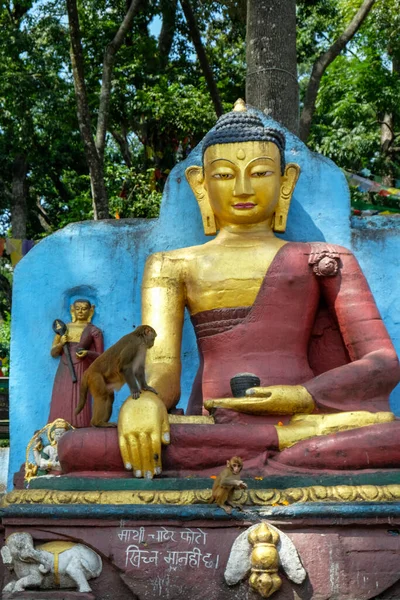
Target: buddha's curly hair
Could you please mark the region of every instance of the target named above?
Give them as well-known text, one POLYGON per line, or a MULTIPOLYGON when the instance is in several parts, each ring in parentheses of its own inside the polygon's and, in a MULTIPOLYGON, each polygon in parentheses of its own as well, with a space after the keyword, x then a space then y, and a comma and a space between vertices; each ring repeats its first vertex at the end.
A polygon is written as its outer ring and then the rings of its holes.
POLYGON ((281 159, 281 172, 283 175, 285 168, 285 135, 280 131, 271 127, 265 127, 260 118, 255 114, 248 111, 242 111, 238 112, 232 111, 221 116, 218 120, 214 129, 207 133, 203 141, 202 154, 204 164, 204 153, 208 147, 219 144, 236 143, 254 141, 274 143, 279 148, 281 159))

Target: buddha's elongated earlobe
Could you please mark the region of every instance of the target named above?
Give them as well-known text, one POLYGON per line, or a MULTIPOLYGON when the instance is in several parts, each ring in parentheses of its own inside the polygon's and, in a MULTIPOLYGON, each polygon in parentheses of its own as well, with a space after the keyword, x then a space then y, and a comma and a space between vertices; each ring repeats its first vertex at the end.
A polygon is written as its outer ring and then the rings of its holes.
POLYGON ((293 192, 300 173, 300 166, 294 163, 288 163, 285 168, 285 172, 282 178, 279 200, 273 217, 272 228, 274 232, 284 233, 286 229, 287 219, 293 192))
POLYGON ((87 321, 89 323, 91 323, 94 313, 95 309, 95 305, 92 304, 90 310, 89 315, 87 321))
POLYGON ((215 235, 217 231, 216 221, 208 196, 207 192, 204 186, 204 180, 202 167, 196 166, 191 166, 186 169, 185 174, 191 188, 195 196, 199 206, 202 218, 204 231, 205 235, 215 235))
POLYGON ((75 323, 77 319, 76 316, 75 308, 74 304, 72 304, 70 305, 70 309, 71 319, 72 323, 75 323))

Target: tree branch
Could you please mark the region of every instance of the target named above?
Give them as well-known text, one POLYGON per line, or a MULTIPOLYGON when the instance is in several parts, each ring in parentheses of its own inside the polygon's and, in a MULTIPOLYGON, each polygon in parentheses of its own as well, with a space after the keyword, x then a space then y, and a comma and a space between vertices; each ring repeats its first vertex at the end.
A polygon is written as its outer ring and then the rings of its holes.
POLYGON ((300 137, 305 143, 309 134, 317 96, 322 76, 327 68, 335 59, 345 47, 358 30, 370 11, 376 0, 365 0, 348 26, 345 30, 325 53, 321 55, 314 64, 307 89, 303 108, 300 120, 300 137))
POLYGON ((47 232, 51 232, 52 231, 51 222, 49 218, 47 213, 40 204, 40 199, 38 198, 36 202, 37 216, 41 226, 42 226, 43 230, 47 232))
POLYGON ((158 49, 160 58, 160 62, 163 68, 167 64, 173 41, 175 31, 177 4, 177 0, 165 0, 162 4, 162 25, 158 41, 158 49))
POLYGON ((119 146, 122 155, 125 163, 128 168, 132 168, 132 157, 128 142, 125 133, 121 133, 114 129, 112 129, 111 132, 112 135, 119 146))
POLYGON ((120 48, 126 35, 131 28, 135 16, 141 7, 143 0, 132 0, 129 8, 114 38, 106 48, 104 55, 102 79, 96 135, 96 148, 100 158, 102 159, 104 154, 107 125, 111 92, 111 81, 115 55, 120 48))
POLYGON ((92 135, 91 120, 87 97, 84 70, 84 60, 79 21, 76 0, 67 0, 67 8, 69 21, 69 25, 71 46, 70 51, 77 107, 79 127, 82 138, 86 151, 93 160, 98 160, 97 152, 92 135))
POLYGON ((85 150, 86 157, 90 173, 91 187, 95 220, 109 218, 108 201, 104 178, 103 162, 98 153, 92 133, 91 120, 86 90, 84 70, 84 59, 78 13, 76 0, 66 0, 69 23, 69 28, 71 45, 70 52, 76 99, 77 101, 77 111, 79 127, 85 150))
POLYGON ((205 78, 207 83, 208 89, 214 105, 215 111, 218 117, 223 113, 222 103, 219 94, 211 68, 202 43, 200 33, 189 0, 180 0, 180 1, 194 46, 205 78))

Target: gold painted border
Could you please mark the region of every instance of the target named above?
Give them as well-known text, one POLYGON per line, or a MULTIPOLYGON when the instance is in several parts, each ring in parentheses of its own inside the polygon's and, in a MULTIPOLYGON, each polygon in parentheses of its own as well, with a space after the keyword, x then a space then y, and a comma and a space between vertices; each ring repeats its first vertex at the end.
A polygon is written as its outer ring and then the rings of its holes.
MULTIPOLYGON (((160 505, 185 505, 210 503, 212 489, 171 491, 144 490, 114 491, 63 491, 55 490, 35 489, 33 490, 15 490, 2 497, 1 506, 6 507, 14 505, 35 504, 70 505, 78 504, 115 505, 121 504, 160 505)), ((239 490, 235 492, 235 500, 244 505, 262 506, 289 505, 297 503, 314 502, 385 502, 400 501, 400 485, 396 484, 382 486, 369 485, 351 486, 342 485, 334 486, 317 486, 282 489, 257 489, 239 490)))

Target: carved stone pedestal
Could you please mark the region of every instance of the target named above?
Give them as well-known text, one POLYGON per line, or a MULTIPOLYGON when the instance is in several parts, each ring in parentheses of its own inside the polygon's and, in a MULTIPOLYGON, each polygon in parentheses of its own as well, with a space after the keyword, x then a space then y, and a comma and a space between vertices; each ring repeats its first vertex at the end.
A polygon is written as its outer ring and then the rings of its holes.
MULTIPOLYGON (((36 545, 51 540, 65 540, 83 543, 101 556, 103 568, 100 576, 90 581, 94 596, 62 591, 27 592, 17 597, 45 600, 94 597, 98 600, 162 600, 244 600, 262 598, 249 587, 250 565, 255 573, 267 571, 268 563, 283 583, 271 596, 278 600, 398 600, 400 596, 400 503, 395 499, 400 487, 386 476, 387 485, 381 486, 366 482, 347 486, 331 477, 329 486, 317 479, 312 487, 284 487, 284 477, 268 482, 249 480, 248 503, 242 512, 234 510, 230 517, 214 505, 207 504, 212 480, 181 480, 161 479, 150 482, 136 480, 110 481, 54 478, 47 483, 52 489, 34 489, 15 491, 6 497, 2 511, 2 520, 6 536, 18 531, 30 532, 36 545), (225 571, 232 554, 235 540, 252 526, 263 521, 275 527, 294 549, 300 562, 294 569, 305 567, 306 577, 297 583, 291 578, 290 557, 282 555, 277 536, 270 540, 260 535, 249 544, 248 573, 244 567, 242 580, 225 579, 225 571), (272 559, 254 554, 255 548, 263 549, 260 544, 268 545, 272 559), (293 498, 308 497, 315 501, 294 502, 293 498), (279 565, 273 555, 275 543, 279 556, 279 565), (369 497, 382 498, 374 503, 364 499, 369 497), (341 496, 342 502, 332 501, 335 494, 341 496), (391 493, 393 501, 386 501, 391 493)), ((9 581, 10 575, 6 574, 2 587, 9 581)))
POLYGON ((55 590, 41 591, 29 590, 29 591, 13 593, 3 593, 2 598, 4 600, 51 600, 75 600, 96 600, 94 593, 82 593, 66 590, 67 591, 55 590))

